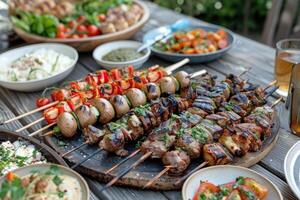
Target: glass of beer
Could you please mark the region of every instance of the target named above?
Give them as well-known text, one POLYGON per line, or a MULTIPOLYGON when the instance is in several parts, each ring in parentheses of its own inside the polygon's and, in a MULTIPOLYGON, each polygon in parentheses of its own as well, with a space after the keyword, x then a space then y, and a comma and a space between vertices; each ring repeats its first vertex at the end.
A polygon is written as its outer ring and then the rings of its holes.
POLYGON ((285 39, 278 42, 277 42, 276 46, 276 50, 275 71, 275 78, 277 81, 277 86, 278 84, 279 88, 277 91, 278 94, 284 96, 285 98, 288 94, 288 92, 290 81, 291 75, 293 68, 300 64, 300 39, 285 39))

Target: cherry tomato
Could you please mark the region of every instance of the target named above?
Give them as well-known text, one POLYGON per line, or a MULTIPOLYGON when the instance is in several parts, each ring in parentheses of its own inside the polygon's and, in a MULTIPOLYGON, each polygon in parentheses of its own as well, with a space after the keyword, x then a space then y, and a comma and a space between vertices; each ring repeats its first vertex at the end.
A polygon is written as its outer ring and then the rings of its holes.
POLYGON ((76 30, 77 30, 78 33, 82 33, 82 34, 87 32, 87 27, 83 25, 79 25, 76 30))
POLYGON ((64 39, 68 36, 63 32, 57 32, 56 37, 56 38, 63 39, 64 39))
POLYGON ((59 24, 57 27, 57 32, 66 32, 66 28, 64 24, 59 24))
POLYGON ((12 181, 14 180, 15 176, 16 175, 12 172, 8 172, 6 176, 7 181, 11 182, 12 181))
POLYGON ((98 17, 99 21, 103 22, 107 19, 106 18, 105 14, 100 14, 98 17))
POLYGON ((75 34, 74 34, 70 36, 70 38, 75 39, 79 39, 80 38, 79 35, 75 34))
POLYGON ((72 28, 76 27, 77 23, 77 22, 73 20, 69 22, 68 25, 71 29, 72 28))
POLYGON ((87 38, 89 36, 86 34, 79 34, 79 37, 82 38, 87 38))
POLYGON ((88 35, 91 36, 95 36, 100 34, 100 31, 98 27, 94 25, 90 25, 87 27, 88 31, 88 35))
POLYGON ((82 23, 86 20, 86 17, 82 15, 83 16, 79 16, 77 19, 77 22, 82 23))
POLYGON ((50 99, 45 97, 40 97, 42 98, 38 98, 36 101, 36 105, 37 107, 41 107, 46 105, 50 103, 50 99))
POLYGON ((45 119, 49 125, 50 124, 53 123, 57 118, 59 114, 59 112, 58 108, 54 107, 53 107, 51 108, 50 108, 44 111, 44 115, 45 119))

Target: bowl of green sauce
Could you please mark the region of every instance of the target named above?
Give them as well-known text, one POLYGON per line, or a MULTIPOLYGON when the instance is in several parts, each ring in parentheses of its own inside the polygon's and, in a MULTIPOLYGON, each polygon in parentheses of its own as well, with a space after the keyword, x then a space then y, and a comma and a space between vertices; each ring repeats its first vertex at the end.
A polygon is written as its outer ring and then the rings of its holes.
POLYGON ((122 41, 117 41, 104 44, 99 46, 95 49, 93 53, 93 57, 96 61, 99 64, 103 67, 107 69, 118 68, 122 68, 131 65, 133 65, 136 69, 140 67, 147 61, 149 57, 151 52, 150 48, 148 48, 141 52, 137 52, 137 50, 142 44, 142 43, 135 41, 124 40, 122 41))

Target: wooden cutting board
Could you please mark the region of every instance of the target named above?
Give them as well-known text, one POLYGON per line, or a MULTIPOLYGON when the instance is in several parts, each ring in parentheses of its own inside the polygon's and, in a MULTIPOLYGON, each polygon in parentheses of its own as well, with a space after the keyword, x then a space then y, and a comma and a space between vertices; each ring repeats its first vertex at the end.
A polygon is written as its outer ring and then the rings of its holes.
MULTIPOLYGON (((123 158, 117 156, 103 151, 84 163, 79 167, 75 169, 83 174, 91 176, 101 181, 106 182, 110 181, 114 176, 122 172, 141 156, 141 153, 137 155, 123 164, 110 175, 105 175, 104 172, 111 167, 120 162, 123 158)), ((160 160, 148 159, 135 169, 119 180, 116 184, 141 188, 150 180, 162 170, 164 166, 160 160)), ((274 123, 271 136, 264 140, 262 147, 258 152, 249 153, 245 156, 241 158, 236 158, 232 164, 245 167, 249 167, 257 163, 265 157, 271 150, 274 146, 278 138, 278 134, 280 123, 277 112, 275 114, 274 123)), ((83 143, 83 139, 78 133, 77 137, 70 140, 64 140, 63 143, 59 142, 58 138, 49 136, 45 138, 46 142, 59 153, 65 152, 78 146, 83 143)), ((174 183, 181 177, 175 176, 164 175, 153 184, 149 189, 168 190, 180 189, 182 185, 174 185, 174 183)), ((67 160, 72 163, 77 163, 98 149, 98 146, 86 146, 66 156, 67 160)), ((186 173, 190 171, 203 162, 200 158, 199 160, 194 160, 186 171, 186 173)), ((135 150, 135 144, 131 143, 126 148, 131 152, 135 150)))

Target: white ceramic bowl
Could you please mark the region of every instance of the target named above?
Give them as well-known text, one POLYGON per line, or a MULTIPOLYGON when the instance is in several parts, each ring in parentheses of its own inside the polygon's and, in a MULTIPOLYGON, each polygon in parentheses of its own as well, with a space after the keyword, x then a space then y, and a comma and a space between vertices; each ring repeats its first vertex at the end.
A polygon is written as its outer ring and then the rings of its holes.
POLYGON ((299 141, 295 144, 294 144, 288 152, 285 158, 284 163, 284 170, 286 179, 289 185, 296 196, 300 199, 300 141, 299 141))
POLYGON ((150 48, 145 49, 144 51, 146 51, 145 55, 137 59, 131 61, 121 62, 114 62, 106 61, 102 60, 102 57, 113 50, 115 50, 121 48, 136 48, 141 47, 142 43, 136 41, 124 40, 122 41, 117 41, 104 44, 97 47, 93 52, 93 57, 99 65, 109 70, 115 68, 122 68, 131 65, 133 65, 136 69, 141 67, 149 58, 151 52, 150 48))
POLYGON ((220 165, 218 166, 214 166, 205 168, 200 170, 196 172, 187 179, 184 184, 182 190, 182 196, 183 200, 191 200, 199 187, 200 181, 208 181, 213 183, 217 185, 227 183, 235 180, 237 177, 242 176, 252 178, 256 180, 259 183, 267 187, 268 189, 268 194, 266 200, 284 200, 279 190, 270 180, 256 172, 250 169, 242 167, 230 165, 220 165))
MULTIPOLYGON (((90 191, 87 183, 83 178, 81 175, 69 168, 59 165, 49 163, 45 163, 43 164, 37 164, 19 168, 13 171, 13 173, 20 177, 23 177, 32 174, 33 170, 34 172, 35 170, 43 173, 49 171, 50 167, 53 166, 57 166, 59 170, 59 173, 65 175, 75 178, 79 183, 81 190, 81 194, 82 194, 80 199, 85 200, 89 200, 90 196, 90 191)), ((3 181, 7 178, 4 176, 3 175, 0 179, 0 185, 2 185, 3 181)))
POLYGON ((0 80, 0 86, 10 89, 25 92, 31 92, 41 90, 47 87, 51 86, 67 77, 73 70, 78 59, 78 53, 73 47, 66 45, 62 44, 50 43, 44 43, 40 44, 35 44, 21 47, 6 51, 0 55, 0 63, 2 63, 1 67, 5 67, 11 63, 24 55, 40 48, 51 49, 59 53, 69 57, 73 60, 72 64, 63 71, 57 74, 50 76, 46 78, 37 80, 21 81, 14 81, 0 80), (3 63, 7 63, 7 65, 3 65, 3 63))

